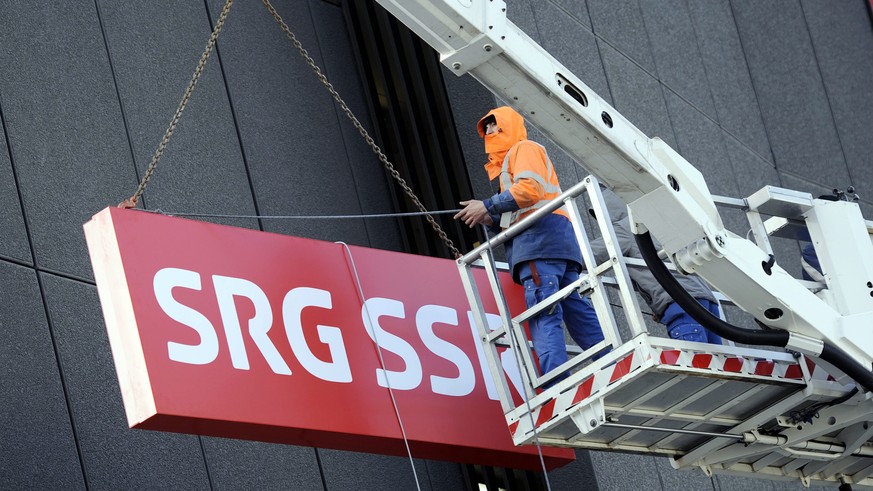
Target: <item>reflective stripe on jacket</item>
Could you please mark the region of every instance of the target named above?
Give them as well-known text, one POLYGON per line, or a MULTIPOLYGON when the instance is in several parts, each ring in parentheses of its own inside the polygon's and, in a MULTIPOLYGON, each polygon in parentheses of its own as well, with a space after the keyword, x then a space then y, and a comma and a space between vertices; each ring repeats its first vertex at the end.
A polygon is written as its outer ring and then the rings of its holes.
MULTIPOLYGON (((500 173, 500 188, 502 192, 508 190, 520 208, 513 212, 506 212, 501 215, 500 226, 506 228, 520 220, 558 196, 562 193, 553 165, 544 147, 530 140, 523 140, 514 145, 505 156, 500 173)), ((563 207, 553 212, 569 218, 563 207)))
MULTIPOLYGON (((507 226, 526 216, 561 193, 556 173, 544 147, 528 139, 523 117, 511 108, 504 106, 491 111, 479 121, 477 129, 484 142, 490 161, 484 166, 491 180, 499 177, 501 192, 483 201, 495 225, 502 221, 507 226), (486 135, 485 123, 492 116, 499 131, 486 135)), ((518 266, 526 261, 541 259, 557 259, 569 261, 581 268, 582 261, 581 254, 568 213, 562 208, 538 220, 535 224, 505 244, 506 257, 516 282, 520 282, 518 266)))

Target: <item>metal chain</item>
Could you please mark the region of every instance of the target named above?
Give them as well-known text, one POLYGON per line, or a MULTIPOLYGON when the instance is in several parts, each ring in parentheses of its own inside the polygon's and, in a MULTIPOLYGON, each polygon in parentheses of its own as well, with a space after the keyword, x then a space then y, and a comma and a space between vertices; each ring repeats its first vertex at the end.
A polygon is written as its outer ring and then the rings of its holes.
POLYGON ((226 0, 226 1, 204 51, 174 115, 136 191, 131 198, 118 206, 134 208, 142 195, 157 166, 158 162, 162 156, 173 134, 185 108, 204 69, 206 63, 212 51, 232 5, 234 0, 226 0))
POLYGON ((443 242, 452 252, 457 259, 462 255, 445 232, 436 222, 407 183, 375 142, 321 70, 272 5, 269 0, 262 0, 265 6, 288 38, 297 49, 300 54, 341 108, 390 174, 420 211, 424 213, 427 220, 443 242))

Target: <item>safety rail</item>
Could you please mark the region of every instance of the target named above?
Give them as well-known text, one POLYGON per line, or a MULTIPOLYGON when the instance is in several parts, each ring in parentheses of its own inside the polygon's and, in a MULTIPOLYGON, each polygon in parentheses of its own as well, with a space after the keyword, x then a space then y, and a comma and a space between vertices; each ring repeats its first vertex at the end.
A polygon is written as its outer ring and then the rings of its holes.
MULTIPOLYGON (((646 267, 639 259, 623 257, 597 179, 589 176, 548 204, 458 259, 459 270, 511 436, 517 445, 537 443, 544 445, 665 455, 676 468, 700 467, 705 473, 754 474, 774 479, 799 479, 806 485, 814 481, 873 485, 873 411, 873 402, 832 377, 827 370, 799 353, 674 340, 649 333, 628 273, 629 267, 646 267), (563 206, 567 211, 581 249, 585 271, 577 281, 518 314, 511 313, 499 279, 494 249, 515 237, 540 218, 563 206), (575 292, 590 298, 603 330, 604 341, 586 350, 569 344, 570 360, 546 374, 539 373, 524 323, 575 292), (584 194, 598 218, 596 223, 610 258, 606 263, 595 262, 585 223, 575 200, 584 194), (515 378, 512 392, 500 353, 508 348, 522 370, 521 386, 515 378), (493 294, 501 325, 490 325, 480 294, 493 294), (484 268, 489 288, 480 289, 473 272, 484 268), (620 305, 612 305, 606 289, 617 295, 620 305), (568 373, 567 378, 556 381, 557 376, 568 373)), ((771 254, 770 236, 804 239, 794 203, 812 201, 812 196, 768 186, 747 199, 716 197, 716 204, 745 212, 757 246, 771 254), (786 220, 774 214, 790 215, 786 220)), ((823 283, 803 282, 813 292, 827 287, 823 283)), ((720 302, 730 302, 715 291, 720 302)))
MULTIPOLYGON (((497 342, 505 337, 527 375, 525 386, 527 398, 534 397, 539 389, 566 371, 574 369, 608 347, 617 349, 622 340, 605 287, 604 273, 611 272, 620 293, 620 301, 626 322, 634 336, 647 331, 618 242, 608 218, 608 212, 595 177, 590 175, 541 208, 511 227, 491 238, 458 260, 463 282, 480 330, 479 334, 486 344, 486 355, 495 380, 502 379, 502 370, 497 352, 497 342), (498 280, 494 249, 510 240, 531 226, 540 218, 563 206, 567 211, 581 250, 585 271, 578 280, 561 289, 538 304, 513 317, 509 310, 498 280), (604 340, 574 356, 557 368, 546 374, 540 374, 536 367, 524 327, 525 322, 576 292, 589 297, 602 327, 604 340), (605 217, 597 222, 612 262, 597 264, 591 249, 585 225, 574 199, 586 192, 597 217, 605 217), (491 331, 485 318, 472 270, 477 263, 484 266, 503 326, 491 331)), ((511 410, 508 386, 498 383, 498 390, 504 391, 501 397, 505 411, 511 410)))

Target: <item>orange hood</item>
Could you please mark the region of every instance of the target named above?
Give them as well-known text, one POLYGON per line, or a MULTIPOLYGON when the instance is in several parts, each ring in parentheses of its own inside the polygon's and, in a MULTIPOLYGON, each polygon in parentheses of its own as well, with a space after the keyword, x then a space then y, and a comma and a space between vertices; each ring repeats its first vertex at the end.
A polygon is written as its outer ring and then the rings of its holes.
POLYGON ((504 106, 492 110, 478 121, 477 128, 478 132, 485 142, 485 149, 489 156, 489 160, 485 167, 490 179, 495 178, 500 172, 506 154, 516 143, 528 139, 523 117, 509 106, 504 106), (490 116, 494 117, 498 127, 498 132, 489 135, 485 134, 484 121, 490 116))

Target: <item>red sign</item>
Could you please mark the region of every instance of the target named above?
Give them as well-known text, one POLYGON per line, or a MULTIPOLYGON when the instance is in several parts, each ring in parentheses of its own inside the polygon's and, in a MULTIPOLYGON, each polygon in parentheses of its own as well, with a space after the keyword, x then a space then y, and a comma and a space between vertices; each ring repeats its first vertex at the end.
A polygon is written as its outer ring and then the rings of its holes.
MULTIPOLYGON (((399 455, 406 455, 404 431, 413 457, 539 470, 537 447, 514 447, 480 346, 456 265, 451 261, 273 234, 109 207, 85 224, 85 232, 130 427, 399 455)), ((559 467, 575 459, 571 449, 542 448, 547 468, 559 467)), ((506 274, 502 280, 512 308, 523 309, 523 293, 506 274)), ((504 353, 504 369, 520 387, 519 371, 510 353, 504 353)), ((488 311, 497 312, 492 299, 488 311)))

